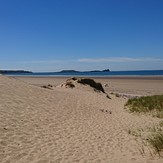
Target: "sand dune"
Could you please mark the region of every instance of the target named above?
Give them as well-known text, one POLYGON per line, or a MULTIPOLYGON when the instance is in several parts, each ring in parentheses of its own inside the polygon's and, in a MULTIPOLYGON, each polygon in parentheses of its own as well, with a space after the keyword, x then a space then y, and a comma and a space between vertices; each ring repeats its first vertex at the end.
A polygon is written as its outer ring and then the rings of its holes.
POLYGON ((85 163, 89 162, 104 163, 150 163, 154 162, 161 163, 163 160, 154 155, 151 155, 151 149, 146 146, 143 147, 144 153, 140 152, 142 145, 140 141, 136 141, 133 136, 128 134, 128 129, 133 128, 145 127, 159 122, 159 119, 148 116, 139 116, 128 113, 124 108, 124 105, 127 99, 115 97, 113 94, 109 100, 105 94, 92 91, 89 89, 81 89, 53 88, 53 90, 46 89, 31 85, 13 78, 0 76, 0 159, 2 163, 69 163, 76 162, 85 163))

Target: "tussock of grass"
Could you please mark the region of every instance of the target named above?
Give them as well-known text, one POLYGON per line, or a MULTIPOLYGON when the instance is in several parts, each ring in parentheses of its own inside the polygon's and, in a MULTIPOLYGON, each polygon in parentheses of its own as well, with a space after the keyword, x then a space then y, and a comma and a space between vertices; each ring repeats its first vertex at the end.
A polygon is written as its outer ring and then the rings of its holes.
POLYGON ((149 135, 148 141, 158 154, 160 155, 160 154, 163 150, 163 132, 158 132, 154 134, 150 136, 149 135))
POLYGON ((101 83, 98 83, 93 80, 94 79, 85 78, 83 79, 78 80, 78 83, 85 84, 83 85, 88 85, 92 87, 97 90, 102 92, 105 93, 104 89, 101 83))
POLYGON ((127 106, 131 112, 140 112, 138 113, 145 112, 143 113, 149 112, 153 112, 155 116, 159 118, 163 118, 163 95, 156 95, 152 96, 149 96, 137 98, 129 99, 126 104, 125 106, 127 106))

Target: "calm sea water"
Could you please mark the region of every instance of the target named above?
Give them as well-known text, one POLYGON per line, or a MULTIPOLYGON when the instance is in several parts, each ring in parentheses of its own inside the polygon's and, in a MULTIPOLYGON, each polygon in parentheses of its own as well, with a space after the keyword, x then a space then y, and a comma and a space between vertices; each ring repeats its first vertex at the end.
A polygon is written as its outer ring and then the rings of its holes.
POLYGON ((42 72, 36 73, 20 74, 7 74, 10 76, 163 76, 163 70, 143 70, 141 71, 119 71, 103 72, 70 72, 72 73, 66 72, 42 72))

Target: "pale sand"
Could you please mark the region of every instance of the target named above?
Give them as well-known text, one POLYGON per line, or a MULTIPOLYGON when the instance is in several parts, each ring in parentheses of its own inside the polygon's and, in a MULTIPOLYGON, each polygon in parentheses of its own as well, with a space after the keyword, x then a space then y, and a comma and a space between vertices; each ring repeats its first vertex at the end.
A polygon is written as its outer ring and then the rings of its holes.
MULTIPOLYGON (((100 82, 104 85, 105 84, 109 84, 107 85, 110 86, 105 88, 106 92, 111 93, 109 92, 120 93, 129 94, 144 95, 148 95, 163 94, 163 77, 155 76, 157 77, 91 77, 94 79, 99 82, 100 82)), ((31 84, 38 85, 44 85, 51 84, 54 86, 56 86, 66 81, 66 80, 71 77, 15 77, 18 79, 27 82, 31 84)))
MULTIPOLYGON (((105 94, 95 92, 87 87, 83 89, 55 88, 52 90, 41 88, 38 85, 48 84, 57 85, 65 81, 65 78, 44 78, 45 80, 41 78, 21 78, 17 79, 0 76, 0 162, 5 163, 74 163, 72 162, 89 163, 142 163, 162 163, 163 160, 156 155, 151 155, 152 149, 147 146, 143 146, 140 141, 128 133, 129 129, 134 129, 146 127, 158 123, 160 119, 149 116, 141 115, 135 115, 130 113, 124 109, 124 105, 127 99, 115 97, 114 95, 110 95, 112 99, 107 99, 105 94), (140 151, 143 149, 144 151, 143 156, 140 151)), ((118 79, 97 79, 110 85, 107 91, 119 91, 125 93, 130 93, 143 94, 144 90, 146 94, 154 93, 158 94, 162 93, 162 81, 151 82, 151 83, 144 82, 144 86, 133 81, 131 85, 125 83, 129 80, 125 80, 121 83, 120 81, 114 82, 118 79), (137 88, 141 85, 141 89, 137 88)))

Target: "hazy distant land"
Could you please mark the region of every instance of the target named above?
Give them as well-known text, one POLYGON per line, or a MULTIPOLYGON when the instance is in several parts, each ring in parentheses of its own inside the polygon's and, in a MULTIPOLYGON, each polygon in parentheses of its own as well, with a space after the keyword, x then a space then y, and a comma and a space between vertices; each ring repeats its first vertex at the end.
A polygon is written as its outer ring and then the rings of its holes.
POLYGON ((31 71, 19 70, 0 70, 0 74, 18 74, 23 73, 21 74, 28 73, 33 73, 31 71))
MULTIPOLYGON (((99 70, 87 71, 83 71, 69 70, 64 70, 57 72, 49 72, 52 73, 78 73, 85 72, 89 73, 94 72, 110 72, 110 70, 108 69, 106 69, 101 71, 99 70)), ((20 70, 0 70, 0 74, 20 74, 33 73, 32 71, 20 70)))

